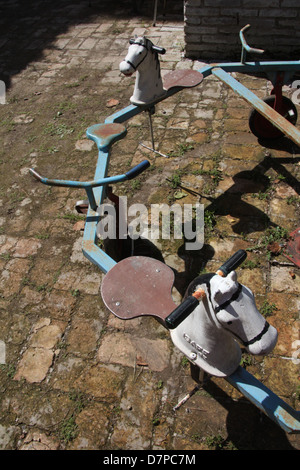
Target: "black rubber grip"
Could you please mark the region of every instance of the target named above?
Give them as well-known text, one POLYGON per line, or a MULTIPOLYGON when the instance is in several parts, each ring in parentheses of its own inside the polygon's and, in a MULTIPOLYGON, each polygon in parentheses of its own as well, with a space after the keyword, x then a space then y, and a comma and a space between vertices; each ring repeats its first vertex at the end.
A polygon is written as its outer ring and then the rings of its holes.
POLYGON ((223 264, 219 269, 224 275, 225 276, 227 276, 230 272, 234 270, 244 261, 247 256, 247 252, 244 250, 240 249, 223 264))
POLYGON ((199 304, 199 300, 193 296, 189 296, 164 320, 166 324, 169 329, 173 329, 177 327, 199 304))
POLYGON ((166 49, 158 46, 152 45, 151 49, 152 47, 152 51, 153 50, 158 53, 160 54, 164 54, 166 53, 166 49))
POLYGON ((125 173, 128 180, 132 179, 139 175, 140 174, 146 169, 150 166, 150 162, 147 160, 145 160, 143 161, 125 173))

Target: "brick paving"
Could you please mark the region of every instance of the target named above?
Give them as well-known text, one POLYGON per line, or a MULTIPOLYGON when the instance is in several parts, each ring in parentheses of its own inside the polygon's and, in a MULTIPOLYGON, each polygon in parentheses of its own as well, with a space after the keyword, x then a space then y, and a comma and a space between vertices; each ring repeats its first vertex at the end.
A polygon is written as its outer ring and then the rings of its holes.
MULTIPOLYGON (((107 311, 98 292, 104 275, 81 254, 84 219, 75 212, 75 202, 85 196, 78 190, 45 187, 34 182, 28 173, 29 167, 38 168, 42 174, 61 178, 89 180, 93 177, 96 160, 95 146, 85 139, 85 129, 128 105, 135 79, 120 76, 119 64, 126 54, 130 36, 145 35, 168 51, 161 59, 162 74, 178 69, 198 69, 202 62, 185 59, 183 22, 176 6, 152 26, 152 6, 146 2, 139 14, 132 13, 132 2, 120 2, 112 11, 110 2, 33 2, 23 10, 17 1, 0 2, 1 44, 0 78, 7 86, 6 105, 0 105, 1 128, 0 281, 0 339, 5 348, 5 358, 0 366, 0 449, 132 450, 279 449, 300 449, 299 436, 284 433, 222 379, 213 379, 175 413, 172 407, 195 386, 188 365, 182 355, 172 344, 167 331, 151 317, 123 322, 107 311), (117 100, 111 109, 111 99, 117 100)), ((299 269, 281 254, 275 255, 266 248, 267 238, 295 230, 299 225, 299 150, 287 139, 269 146, 263 145, 248 131, 249 106, 216 79, 208 78, 199 87, 181 92, 156 106, 153 122, 157 148, 171 157, 166 159, 141 148, 139 141, 151 146, 148 118, 142 113, 128 122, 128 136, 113 147, 109 173, 121 173, 145 158, 152 162, 151 172, 140 177, 138 185, 120 184, 117 191, 133 202, 153 203, 176 201, 175 191, 167 180, 178 174, 185 195, 180 201, 190 203, 203 202, 206 212, 206 238, 203 250, 192 256, 178 244, 159 240, 156 245, 165 261, 177 273, 173 299, 180 301, 188 282, 202 271, 212 272, 239 248, 248 249, 248 261, 239 271, 239 279, 254 291, 259 307, 269 307, 269 321, 280 330, 276 349, 265 358, 243 356, 244 366, 299 411, 299 366, 291 360, 299 334, 299 269)), ((266 80, 239 76, 245 85, 263 98, 271 86, 266 80)))

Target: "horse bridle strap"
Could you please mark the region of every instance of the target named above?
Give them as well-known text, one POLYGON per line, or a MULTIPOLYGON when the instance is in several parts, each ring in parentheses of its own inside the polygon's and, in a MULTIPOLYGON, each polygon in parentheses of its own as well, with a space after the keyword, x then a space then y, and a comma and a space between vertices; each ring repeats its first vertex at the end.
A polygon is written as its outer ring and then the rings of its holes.
MULTIPOLYGON (((222 310, 224 310, 230 303, 238 298, 242 290, 242 286, 239 282, 237 290, 230 299, 217 307, 214 308, 216 314, 222 310)), ((266 320, 265 323, 264 327, 260 333, 250 340, 249 341, 245 341, 238 337, 245 347, 246 347, 260 340, 264 334, 268 331, 270 325, 266 320)))
MULTIPOLYGON (((131 61, 127 60, 124 60, 136 71, 139 66, 144 60, 146 58, 147 54, 145 54, 145 55, 137 65, 134 65, 131 61)), ((147 45, 143 44, 139 42, 134 42, 134 40, 129 42, 131 43, 130 44, 138 45, 143 47, 147 49, 148 52, 148 49, 147 45)))
POLYGON ((262 338, 262 336, 266 333, 269 328, 270 325, 266 320, 265 323, 264 327, 260 333, 251 340, 247 341, 248 342, 243 341, 243 345, 246 346, 253 344, 262 338))
POLYGON ((214 310, 216 314, 227 307, 230 303, 238 298, 240 294, 242 289, 242 286, 239 282, 238 287, 237 291, 232 295, 232 296, 229 300, 218 306, 214 308, 214 310))
MULTIPOLYGON (((209 273, 201 276, 201 280, 199 280, 198 284, 205 284, 207 288, 208 292, 208 297, 213 309, 216 314, 230 305, 230 303, 238 298, 242 290, 242 285, 238 282, 238 287, 236 291, 229 300, 220 305, 216 307, 213 307, 211 296, 210 281, 215 274, 209 273)), ((270 325, 266 320, 264 326, 261 332, 249 341, 245 341, 237 335, 231 331, 232 334, 237 337, 237 338, 245 347, 259 341, 268 330, 270 325)), ((224 326, 223 324, 223 328, 228 329, 224 326)), ((217 319, 217 314, 216 317, 217 319)))

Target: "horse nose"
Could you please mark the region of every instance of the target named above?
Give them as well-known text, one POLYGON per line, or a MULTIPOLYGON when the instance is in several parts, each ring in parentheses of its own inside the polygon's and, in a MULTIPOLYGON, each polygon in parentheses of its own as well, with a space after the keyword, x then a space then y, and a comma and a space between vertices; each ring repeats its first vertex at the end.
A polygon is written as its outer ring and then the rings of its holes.
POLYGON ((134 71, 134 68, 126 61, 125 60, 120 63, 119 68, 121 72, 122 73, 127 76, 131 76, 134 71))
POLYGON ((256 342, 251 345, 250 344, 247 348, 250 353, 256 355, 265 355, 271 352, 274 348, 277 342, 278 334, 277 330, 271 325, 269 325, 269 327, 265 334, 256 342))

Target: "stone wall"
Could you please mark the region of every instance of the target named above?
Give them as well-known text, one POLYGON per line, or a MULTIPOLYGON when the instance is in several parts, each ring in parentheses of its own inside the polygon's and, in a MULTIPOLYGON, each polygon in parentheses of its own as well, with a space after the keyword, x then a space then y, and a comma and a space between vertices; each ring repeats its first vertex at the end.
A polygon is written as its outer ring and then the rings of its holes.
POLYGON ((246 40, 250 46, 266 50, 265 54, 256 58, 285 60, 300 59, 300 0, 184 0, 185 38, 185 54, 187 58, 198 59, 226 60, 239 58, 241 49, 239 34, 240 29, 247 24, 251 24, 251 28, 245 33, 246 40))

